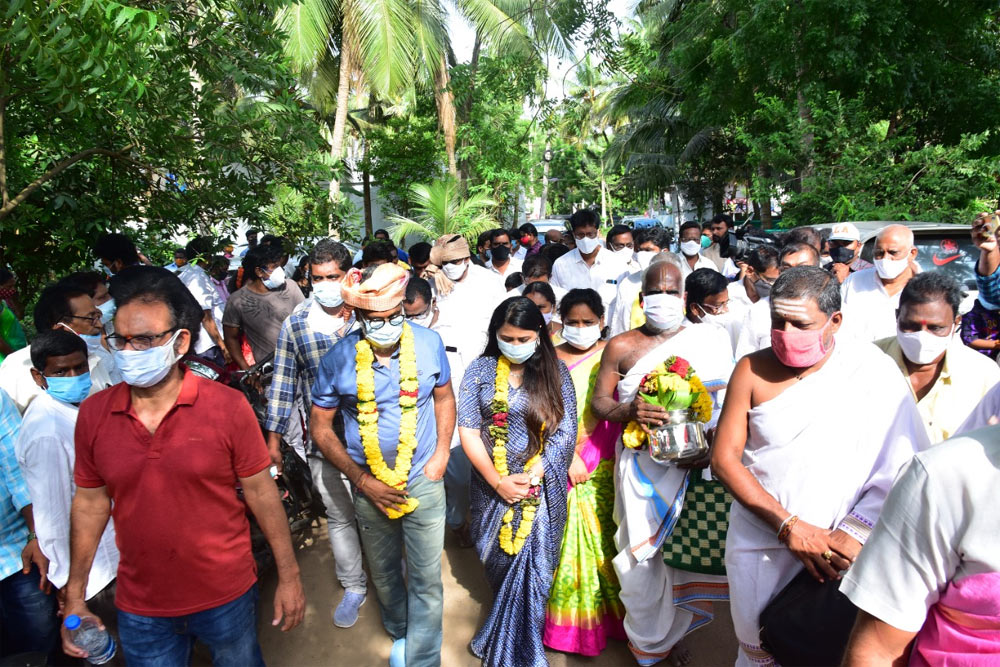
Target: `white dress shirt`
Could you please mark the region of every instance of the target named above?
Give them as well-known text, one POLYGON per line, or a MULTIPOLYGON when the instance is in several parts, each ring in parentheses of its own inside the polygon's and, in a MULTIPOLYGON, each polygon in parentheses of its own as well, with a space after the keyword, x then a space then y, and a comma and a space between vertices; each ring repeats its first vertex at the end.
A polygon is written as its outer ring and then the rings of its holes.
POLYGON ((556 260, 553 266, 551 283, 567 290, 579 288, 591 288, 599 293, 607 310, 617 295, 619 281, 626 276, 627 264, 621 257, 601 246, 598 251, 592 266, 588 266, 578 249, 574 249, 556 260))
MULTIPOLYGON (((206 271, 201 267, 189 262, 181 271, 178 276, 198 303, 203 311, 211 311, 213 318, 220 333, 222 332, 222 320, 225 303, 206 271)), ((195 354, 201 354, 218 344, 209 334, 202 323, 198 340, 194 349, 195 354)))
POLYGON ((492 261, 487 262, 486 266, 489 270, 505 279, 509 276, 522 270, 523 260, 511 256, 508 261, 507 265, 502 273, 495 267, 492 261))
POLYGON ((849 274, 841 287, 843 322, 840 336, 850 336, 865 342, 869 342, 896 335, 896 311, 898 307, 901 291, 890 297, 874 267, 849 274))
POLYGON ((737 360, 748 354, 771 346, 771 328, 770 301, 768 296, 760 299, 747 309, 738 337, 735 354, 737 360))
MULTIPOLYGON (((8 355, 0 365, 0 388, 12 399, 23 414, 33 399, 46 392, 35 384, 30 372, 31 366, 30 345, 8 355)), ((88 358, 92 383, 90 395, 115 384, 109 373, 107 365, 99 354, 90 354, 88 358)), ((110 356, 106 349, 104 353, 110 356)))
POLYGON ((687 277, 696 270, 704 268, 719 272, 715 263, 710 259, 700 254, 699 254, 696 262, 694 268, 691 267, 687 257, 682 255, 679 267, 680 265, 682 279, 686 281, 687 277))
MULTIPOLYGON (((40 548, 49 560, 48 578, 57 588, 63 588, 68 581, 70 562, 70 513, 72 500, 76 490, 73 477, 75 459, 74 432, 78 411, 76 406, 64 403, 43 392, 33 400, 25 413, 15 448, 16 456, 31 497, 35 529, 40 548)), ((98 544, 90 571, 86 592, 87 600, 97 594, 116 578, 119 559, 113 523, 110 519, 98 544)))
POLYGON ((639 269, 624 276, 619 282, 615 297, 610 307, 606 325, 610 326, 610 335, 614 336, 631 329, 631 313, 636 300, 641 291, 643 270, 639 269))

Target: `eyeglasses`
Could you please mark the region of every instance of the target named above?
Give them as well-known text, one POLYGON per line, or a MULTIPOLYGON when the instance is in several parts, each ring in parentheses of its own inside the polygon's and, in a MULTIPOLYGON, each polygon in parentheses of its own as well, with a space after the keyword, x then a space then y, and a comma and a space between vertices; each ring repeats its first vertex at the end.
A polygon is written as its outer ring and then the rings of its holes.
POLYGON ((381 329, 387 322, 392 326, 398 326, 402 324, 406 318, 401 312, 386 319, 381 318, 375 319, 363 318, 367 329, 373 331, 381 329))
POLYGON ((631 243, 617 244, 613 243, 609 244, 610 249, 614 251, 618 251, 626 248, 630 249, 634 249, 634 244, 630 242, 631 243))
POLYGON ((698 304, 705 312, 711 314, 716 315, 728 312, 729 308, 729 301, 725 301, 727 302, 717 305, 713 305, 702 303, 698 304))
POLYGON ((141 351, 150 349, 155 341, 175 332, 177 328, 172 328, 158 334, 131 336, 124 336, 117 334, 112 334, 107 336, 108 343, 113 349, 121 351, 129 347, 137 351, 141 351))
POLYGON ((74 319, 79 319, 89 321, 100 327, 102 316, 100 311, 94 311, 84 316, 69 315, 68 317, 74 319))

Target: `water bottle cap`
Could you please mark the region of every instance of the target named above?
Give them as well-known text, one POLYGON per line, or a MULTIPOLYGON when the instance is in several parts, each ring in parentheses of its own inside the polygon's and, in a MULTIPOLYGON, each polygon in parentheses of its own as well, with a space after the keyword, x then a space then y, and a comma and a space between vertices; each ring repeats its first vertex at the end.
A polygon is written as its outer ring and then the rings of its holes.
POLYGON ((64 624, 67 629, 72 631, 78 628, 81 624, 81 618, 77 615, 70 615, 65 618, 64 624))

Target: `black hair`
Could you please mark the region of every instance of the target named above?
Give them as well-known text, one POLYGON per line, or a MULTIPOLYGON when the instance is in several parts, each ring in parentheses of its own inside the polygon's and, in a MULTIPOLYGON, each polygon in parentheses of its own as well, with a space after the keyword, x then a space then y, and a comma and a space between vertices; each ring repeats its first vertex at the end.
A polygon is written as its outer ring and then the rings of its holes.
MULTIPOLYGON (((134 266, 122 271, 119 275, 114 296, 116 303, 116 320, 124 307, 134 301, 150 304, 161 303, 167 307, 171 318, 171 329, 187 329, 190 333, 190 346, 189 351, 193 352, 199 337, 204 311, 189 290, 174 273, 160 267, 144 266, 134 266)), ((248 251, 248 255, 257 248, 248 251)))
POLYGON ((139 256, 134 242, 126 234, 116 233, 105 233, 99 237, 94 247, 94 251, 97 257, 110 263, 119 260, 125 266, 131 266, 139 263, 139 256))
POLYGON ((748 256, 747 261, 748 265, 753 268, 757 274, 761 274, 770 268, 777 267, 779 263, 779 254, 777 249, 771 246, 761 245, 753 249, 748 256))
POLYGON ((570 249, 565 245, 561 243, 546 243, 537 254, 547 259, 551 265, 554 265, 557 259, 570 252, 570 249))
POLYGON ((652 242, 661 250, 666 250, 669 246, 669 234, 666 229, 657 226, 653 227, 648 227, 637 230, 634 235, 634 247, 637 251, 641 246, 646 243, 652 242))
POLYGON ((557 304, 557 300, 552 286, 545 282, 537 281, 526 285, 522 294, 525 298, 532 294, 540 294, 553 305, 553 309, 557 304))
POLYGON ((524 259, 522 266, 521 272, 524 278, 529 279, 538 279, 544 277, 551 277, 552 271, 552 263, 547 256, 541 253, 537 253, 524 259))
POLYGON ((0 267, 0 284, 3 284, 14 278, 14 274, 11 271, 4 267, 0 267))
POLYGON ((798 227, 787 232, 782 236, 781 241, 783 247, 795 244, 805 244, 811 246, 817 250, 817 256, 822 247, 822 238, 819 232, 815 228, 807 227, 798 227))
POLYGON ((617 236, 628 233, 628 234, 632 234, 632 229, 625 225, 618 224, 613 226, 608 232, 606 236, 606 241, 609 245, 611 243, 611 239, 617 236))
POLYGON ((784 244, 779 253, 779 262, 789 255, 804 252, 809 252, 814 259, 815 266, 819 266, 819 251, 816 247, 809 243, 803 242, 792 242, 784 244))
POLYGON ((282 257, 284 252, 280 246, 260 241, 256 247, 248 249, 242 262, 244 273, 243 279, 245 285, 248 281, 260 278, 256 274, 256 269, 266 269, 267 265, 280 263, 282 257))
POLYGON ((603 317, 605 313, 605 308, 599 293, 592 289, 588 288, 576 288, 569 291, 561 300, 559 306, 559 312, 561 320, 565 321, 568 317, 570 310, 577 305, 584 304, 599 318, 603 317))
POLYGON ((539 436, 544 426, 546 437, 558 428, 564 415, 564 405, 562 397, 562 375, 561 366, 550 338, 546 324, 539 309, 529 298, 515 296, 505 300, 496 308, 491 318, 488 330, 488 341, 482 356, 499 358, 501 354, 498 343, 497 331, 505 324, 537 333, 539 341, 534 354, 525 362, 522 388, 527 394, 525 422, 528 439, 528 447, 525 455, 529 458, 540 450, 542 441, 539 436))
POLYGON ((64 329, 52 329, 39 332, 32 340, 30 347, 30 356, 33 367, 42 373, 50 357, 57 357, 66 356, 76 352, 81 352, 86 359, 88 355, 88 349, 85 341, 79 336, 64 329))
POLYGON ((405 288, 404 303, 413 303, 418 297, 423 299, 429 306, 433 299, 431 287, 428 281, 422 278, 418 278, 414 277, 409 280, 405 288))
POLYGON ((953 312, 953 318, 959 314, 959 309, 962 301, 966 296, 960 284, 950 275, 936 271, 928 271, 916 275, 907 282, 900 295, 899 306, 900 311, 905 305, 930 303, 942 298, 951 308, 953 312))
POLYGON ((518 287, 524 284, 524 278, 522 272, 515 272, 506 276, 504 283, 505 290, 509 291, 518 287))
POLYGON ((572 214, 569 219, 570 229, 575 230, 581 227, 589 226, 600 227, 600 220, 598 215, 594 210, 585 208, 577 211, 572 214))
POLYGON ((689 221, 682 224, 679 230, 678 236, 680 236, 685 230, 694 228, 698 230, 700 236, 701 232, 701 226, 698 222, 694 221, 689 221))
POLYGON ((219 245, 216 240, 209 236, 198 236, 187 244, 186 249, 186 258, 192 260, 199 257, 203 260, 207 261, 209 257, 215 253, 219 245))
POLYGON ((819 309, 828 316, 833 314, 841 309, 841 302, 840 285, 830 272, 815 266, 800 266, 790 268, 781 273, 771 289, 770 295, 772 311, 776 300, 785 299, 811 299, 815 300, 819 309))
POLYGON ((710 221, 711 224, 715 224, 719 222, 725 222, 728 228, 732 228, 734 224, 733 218, 727 214, 720 213, 714 216, 710 221))
POLYGON ((511 239, 509 230, 501 228, 497 228, 490 231, 490 239, 491 245, 499 236, 507 236, 510 241, 511 239))
POLYGON ((33 313, 35 328, 39 331, 51 329, 58 323, 70 318, 73 313, 70 303, 72 299, 82 296, 89 296, 88 290, 77 285, 65 283, 56 283, 45 288, 41 293, 35 305, 33 313))
POLYGON ((518 232, 522 235, 531 235, 537 239, 538 235, 537 228, 531 223, 526 223, 518 227, 518 232))
POLYGON ((411 247, 408 254, 411 261, 411 265, 414 263, 418 263, 422 264, 430 261, 430 253, 432 248, 431 244, 424 242, 418 242, 411 247))
POLYGON ((180 257, 188 260, 188 254, 185 248, 181 247, 177 247, 173 252, 173 257, 180 257))
POLYGON ((701 223, 701 228, 703 232, 706 231, 710 231, 710 229, 712 225, 712 221, 710 220, 703 223, 701 223))
POLYGON ((339 269, 345 272, 351 268, 353 257, 352 253, 344 246, 340 243, 328 238, 324 238, 317 242, 308 255, 308 262, 312 265, 319 265, 331 262, 335 262, 339 269))
POLYGON ((390 240, 389 232, 384 229, 374 230, 373 235, 372 235, 374 239, 383 240, 390 240), (378 234, 384 234, 386 238, 381 239, 378 234))
POLYGON ((251 228, 246 231, 245 237, 246 236, 247 237, 252 235, 256 235, 255 236, 260 234, 260 230, 256 228, 251 228))
POLYGON ((714 269, 702 268, 692 272, 685 280, 685 304, 689 313, 691 304, 703 304, 705 299, 716 294, 727 291, 729 281, 724 275, 714 269))
POLYGON ((98 286, 107 282, 104 275, 95 271, 79 271, 70 274, 57 281, 61 284, 69 285, 76 288, 84 291, 92 297, 96 294, 98 286))
POLYGON ((390 263, 395 262, 397 258, 396 248, 389 241, 381 240, 373 240, 369 245, 364 248, 362 255, 362 265, 374 261, 384 261, 390 263))
POLYGON ((488 230, 479 234, 477 238, 476 249, 477 254, 479 250, 487 241, 488 243, 491 239, 493 230, 488 230))

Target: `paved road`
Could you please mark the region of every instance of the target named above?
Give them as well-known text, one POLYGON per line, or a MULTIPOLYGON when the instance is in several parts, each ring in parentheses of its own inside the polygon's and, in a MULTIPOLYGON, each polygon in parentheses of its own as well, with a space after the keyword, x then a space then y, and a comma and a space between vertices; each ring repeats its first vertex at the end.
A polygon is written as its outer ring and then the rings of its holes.
MULTIPOLYGON (((316 531, 313 541, 300 547, 298 557, 307 598, 307 612, 303 625, 289 633, 283 633, 271 627, 275 578, 273 572, 263 578, 260 611, 260 638, 265 660, 271 666, 303 667, 337 665, 356 667, 385 667, 392 643, 382 628, 374 592, 371 588, 357 624, 351 629, 335 628, 331 619, 333 607, 340 599, 342 591, 333 574, 333 561, 324 529, 316 531)), ((476 667, 480 662, 468 651, 468 643, 493 600, 474 549, 459 549, 448 536, 443 561, 444 605, 444 633, 442 665, 446 667, 476 667)), ((737 647, 727 605, 716 605, 716 621, 688 636, 686 642, 692 654, 691 667, 719 667, 733 664, 737 647)), ((549 660, 554 667, 589 666, 614 666, 629 667, 636 664, 624 643, 614 641, 599 658, 583 658, 550 651, 549 660)))

